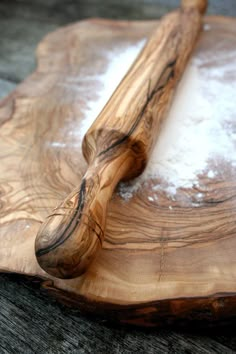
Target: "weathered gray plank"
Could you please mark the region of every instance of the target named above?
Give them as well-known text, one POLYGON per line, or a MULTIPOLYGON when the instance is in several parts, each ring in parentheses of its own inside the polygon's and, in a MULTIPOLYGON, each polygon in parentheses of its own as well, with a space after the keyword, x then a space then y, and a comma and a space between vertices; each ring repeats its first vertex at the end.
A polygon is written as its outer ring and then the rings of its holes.
POLYGON ((172 330, 145 330, 139 329, 111 327, 110 325, 86 318, 75 311, 65 308, 39 292, 38 286, 33 286, 18 277, 2 275, 0 278, 0 353, 7 353, 81 353, 154 353, 192 353, 199 354, 218 353, 220 354, 233 353, 234 351, 219 343, 215 339, 203 334, 202 335, 180 332, 175 332, 172 330))
POLYGON ((1 53, 0 58, 0 78, 6 80, 17 83, 20 82, 34 70, 35 66, 35 50, 38 43, 46 33, 50 32, 56 28, 56 26, 49 23, 43 26, 42 26, 40 22, 28 19, 27 21, 23 18, 0 18, 0 31, 1 35, 0 44, 0 49, 1 53))
POLYGON ((15 88, 16 84, 12 82, 5 80, 4 80, 0 78, 0 99, 6 96, 7 95, 15 88))

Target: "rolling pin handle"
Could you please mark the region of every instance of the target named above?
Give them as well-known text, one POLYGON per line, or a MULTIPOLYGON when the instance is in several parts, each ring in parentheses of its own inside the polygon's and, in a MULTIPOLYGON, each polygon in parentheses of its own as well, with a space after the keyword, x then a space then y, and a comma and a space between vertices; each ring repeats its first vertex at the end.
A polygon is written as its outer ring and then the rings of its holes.
POLYGON ((59 278, 68 279, 77 277, 85 273, 88 268, 97 255, 98 251, 102 245, 106 221, 107 206, 117 184, 131 167, 132 159, 126 153, 119 156, 115 159, 107 163, 100 163, 95 160, 93 164, 89 167, 81 182, 80 187, 75 189, 54 211, 47 219, 40 228, 35 241, 35 252, 37 260, 42 269, 51 275, 59 278))
POLYGON ((182 0, 181 3, 181 5, 182 9, 195 8, 197 8, 200 14, 201 12, 202 16, 206 11, 208 3, 208 1, 206 0, 182 0))

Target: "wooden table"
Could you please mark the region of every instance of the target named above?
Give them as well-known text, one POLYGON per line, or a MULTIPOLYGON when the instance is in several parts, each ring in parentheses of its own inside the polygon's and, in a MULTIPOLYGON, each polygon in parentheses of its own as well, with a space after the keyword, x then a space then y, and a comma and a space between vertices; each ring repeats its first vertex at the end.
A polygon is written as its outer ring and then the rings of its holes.
MULTIPOLYGON (((236 340, 233 327, 203 331, 180 332, 175 329, 151 330, 138 330, 127 328, 113 328, 109 324, 83 317, 76 311, 65 308, 39 291, 39 286, 38 282, 32 283, 15 275, 0 275, 0 353, 95 353, 160 353, 231 353, 236 352, 236 340)), ((43 1, 35 1, 33 5, 28 1, 22 3, 2 1, 0 5, 1 52, 0 61, 0 96, 6 95, 19 82, 34 69, 34 57, 33 53, 36 45, 43 35, 61 25, 89 16, 105 16, 135 19, 159 17, 162 13, 176 5, 178 1, 158 1, 159 6, 150 2, 146 5, 140 2, 140 6, 135 6, 124 1, 115 3, 114 0, 106 1, 107 6, 94 2, 84 2, 63 4, 59 1, 43 1)), ((229 1, 214 1, 214 6, 209 8, 210 13, 216 12, 227 15, 236 15, 234 0, 229 1)))

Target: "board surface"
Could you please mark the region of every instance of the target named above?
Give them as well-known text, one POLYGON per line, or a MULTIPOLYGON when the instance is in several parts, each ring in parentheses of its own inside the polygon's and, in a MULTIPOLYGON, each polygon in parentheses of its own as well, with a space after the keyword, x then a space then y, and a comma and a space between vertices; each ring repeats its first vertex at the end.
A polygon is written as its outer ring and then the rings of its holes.
MULTIPOLYGON (((81 22, 58 30, 46 37, 38 47, 38 69, 8 97, 0 105, 1 206, 0 213, 0 267, 2 271, 12 272, 41 277, 48 290, 71 303, 78 304, 85 310, 101 313, 125 322, 150 325, 189 319, 214 320, 236 315, 235 294, 236 263, 234 255, 236 226, 234 221, 236 209, 235 196, 235 171, 222 162, 219 168, 222 174, 209 181, 205 175, 201 178, 208 191, 197 208, 193 206, 196 190, 188 191, 180 190, 171 210, 169 197, 161 192, 157 201, 147 200, 153 180, 148 183, 130 200, 126 201, 116 194, 112 200, 109 209, 104 247, 87 273, 78 279, 64 281, 48 277, 38 266, 34 254, 34 240, 40 224, 55 206, 79 183, 86 167, 81 151, 81 125, 88 102, 92 103, 101 88, 101 82, 95 78, 98 72, 102 74, 109 63, 107 52, 120 46, 132 46, 146 37, 158 23, 152 22, 119 22, 100 20, 90 20, 81 22)), ((207 18, 212 30, 203 33, 195 52, 214 51, 217 60, 219 52, 226 53, 236 46, 236 24, 234 20, 219 18, 207 18)))

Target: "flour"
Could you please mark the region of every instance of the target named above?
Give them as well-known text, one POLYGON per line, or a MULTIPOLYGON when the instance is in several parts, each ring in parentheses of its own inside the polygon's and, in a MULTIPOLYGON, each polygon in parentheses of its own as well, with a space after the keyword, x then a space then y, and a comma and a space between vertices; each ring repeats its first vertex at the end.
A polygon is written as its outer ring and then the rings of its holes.
MULTIPOLYGON (((151 179, 159 182, 152 185, 153 192, 164 191, 173 198, 179 188, 191 188, 199 184, 199 177, 204 174, 210 179, 216 178, 218 172, 217 167, 218 161, 223 160, 235 168, 236 164, 236 156, 235 152, 236 134, 234 121, 235 117, 235 96, 236 92, 235 77, 236 52, 231 52, 224 56, 224 51, 218 51, 214 53, 200 54, 190 62, 179 85, 169 113, 166 119, 148 164, 143 174, 130 183, 121 183, 118 189, 119 194, 126 199, 132 198, 142 185, 151 179), (214 64, 209 67, 205 64, 214 60, 214 64)), ((102 82, 103 87, 97 101, 88 102, 80 129, 81 138, 99 113, 143 46, 144 40, 135 45, 124 49, 116 47, 115 52, 106 53, 109 64, 105 72, 101 73, 96 79, 102 82)), ((159 198, 155 194, 148 196, 148 200, 152 202, 159 198)))
POLYGON ((137 43, 133 45, 127 47, 119 48, 114 48, 109 52, 105 52, 106 60, 108 64, 105 71, 99 75, 95 77, 96 81, 101 82, 101 88, 98 93, 98 99, 91 101, 88 100, 86 109, 84 111, 85 118, 82 122, 80 129, 81 138, 83 137, 105 105, 114 91, 121 81, 144 45, 146 40, 142 40, 137 43))

